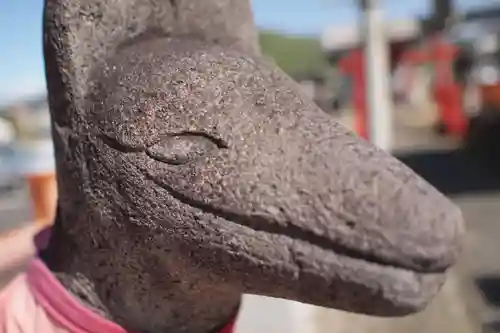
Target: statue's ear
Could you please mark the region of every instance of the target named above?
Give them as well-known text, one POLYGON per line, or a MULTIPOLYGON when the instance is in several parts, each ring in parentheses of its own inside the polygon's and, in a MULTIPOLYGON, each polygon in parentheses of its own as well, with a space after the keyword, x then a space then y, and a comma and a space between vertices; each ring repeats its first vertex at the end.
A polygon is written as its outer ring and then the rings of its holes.
POLYGON ((155 27, 156 31, 167 35, 174 29, 175 21, 170 1, 152 1, 132 0, 128 1, 108 0, 84 0, 80 1, 68 0, 46 0, 44 10, 44 50, 49 101, 53 119, 57 123, 68 126, 70 121, 75 121, 80 118, 81 106, 85 98, 91 91, 94 83, 89 81, 89 74, 96 65, 105 61, 116 49, 120 44, 143 33, 148 29, 155 27), (153 2, 157 6, 150 6, 153 2))
POLYGON ((239 44, 248 51, 257 51, 257 39, 249 0, 213 0, 209 1, 183 0, 45 0, 44 17, 44 49, 49 100, 53 119, 60 124, 69 125, 69 119, 76 120, 83 101, 91 92, 95 83, 89 81, 89 74, 95 66, 105 62, 116 50, 120 45, 135 43, 143 37, 160 36, 183 36, 188 35, 221 43, 239 44))
POLYGON ((176 28, 181 35, 191 35, 200 36, 211 42, 236 45, 248 53, 259 53, 260 51, 258 44, 258 33, 254 23, 250 0, 245 0, 169 0, 175 4, 176 11, 175 13, 178 24, 176 28))

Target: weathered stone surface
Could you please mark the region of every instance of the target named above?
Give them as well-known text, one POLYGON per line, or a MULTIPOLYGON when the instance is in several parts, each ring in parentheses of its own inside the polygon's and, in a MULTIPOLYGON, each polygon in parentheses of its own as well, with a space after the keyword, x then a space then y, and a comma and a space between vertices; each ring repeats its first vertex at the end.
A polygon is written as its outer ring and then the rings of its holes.
POLYGON ((45 54, 50 107, 52 113, 60 195, 58 217, 46 260, 66 286, 98 311, 131 330, 201 332, 231 317, 243 292, 287 298, 326 307, 385 316, 409 314, 424 307, 438 291, 444 280, 444 271, 455 262, 464 228, 460 211, 440 193, 397 160, 354 136, 311 102, 296 83, 259 56, 248 1, 213 0, 155 1, 93 1, 45 0, 45 54))

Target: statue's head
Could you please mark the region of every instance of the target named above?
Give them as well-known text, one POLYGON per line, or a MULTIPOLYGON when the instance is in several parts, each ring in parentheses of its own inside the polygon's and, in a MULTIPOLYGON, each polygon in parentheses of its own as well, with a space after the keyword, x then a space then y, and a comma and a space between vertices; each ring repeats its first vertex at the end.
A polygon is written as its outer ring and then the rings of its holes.
MULTIPOLYGON (((236 1, 239 17, 236 23, 228 1, 206 0, 204 11, 218 10, 225 14, 215 21, 197 11, 200 1, 153 1, 157 7, 139 6, 152 1, 135 0, 133 8, 125 1, 101 1, 99 7, 90 0, 84 5, 68 0, 46 0, 46 57, 50 105, 53 118, 60 191, 60 227, 81 248, 93 243, 96 253, 102 244, 137 242, 137 254, 155 253, 172 259, 182 272, 212 276, 245 292, 287 298, 323 306, 380 315, 406 314, 420 309, 436 294, 444 279, 444 273, 456 260, 463 229, 461 212, 441 194, 396 159, 352 134, 311 102, 291 79, 257 55, 249 5, 246 0, 236 1), (217 31, 223 38, 213 38, 209 31, 217 31), (213 26, 231 28, 213 30, 213 26)), ((131 255, 117 251, 115 257, 131 255)))

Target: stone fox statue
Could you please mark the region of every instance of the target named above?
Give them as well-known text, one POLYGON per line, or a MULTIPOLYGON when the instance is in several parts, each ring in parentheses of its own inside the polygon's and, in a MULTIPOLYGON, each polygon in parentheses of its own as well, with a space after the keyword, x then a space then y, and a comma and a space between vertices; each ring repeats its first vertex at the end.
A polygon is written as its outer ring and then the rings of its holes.
POLYGON ((441 194, 397 160, 346 130, 305 96, 295 82, 260 56, 249 0, 46 0, 44 14, 44 50, 57 165, 60 199, 51 241, 43 256, 46 265, 70 294, 97 314, 132 332, 214 332, 235 317, 243 293, 273 296, 331 308, 380 316, 400 316, 421 310, 438 291, 459 253, 463 227, 461 212, 441 194))

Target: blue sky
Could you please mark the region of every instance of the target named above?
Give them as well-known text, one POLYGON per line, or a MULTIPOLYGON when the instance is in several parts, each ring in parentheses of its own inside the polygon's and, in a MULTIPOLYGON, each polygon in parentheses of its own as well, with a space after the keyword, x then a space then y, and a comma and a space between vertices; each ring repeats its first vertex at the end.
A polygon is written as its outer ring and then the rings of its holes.
MULTIPOLYGON (((0 43, 1 47, 0 56, 0 104, 25 96, 36 94, 44 91, 45 84, 41 46, 41 17, 43 0, 2 0, 0 4, 0 43)), ((354 0, 253 0, 255 20, 260 27, 298 34, 319 34, 327 25, 353 23, 357 16, 354 0)), ((422 0, 385 0, 386 16, 390 19, 411 17, 424 14, 428 11, 428 1, 422 0)), ((459 7, 468 7, 483 3, 490 3, 494 0, 456 0, 459 7)))

